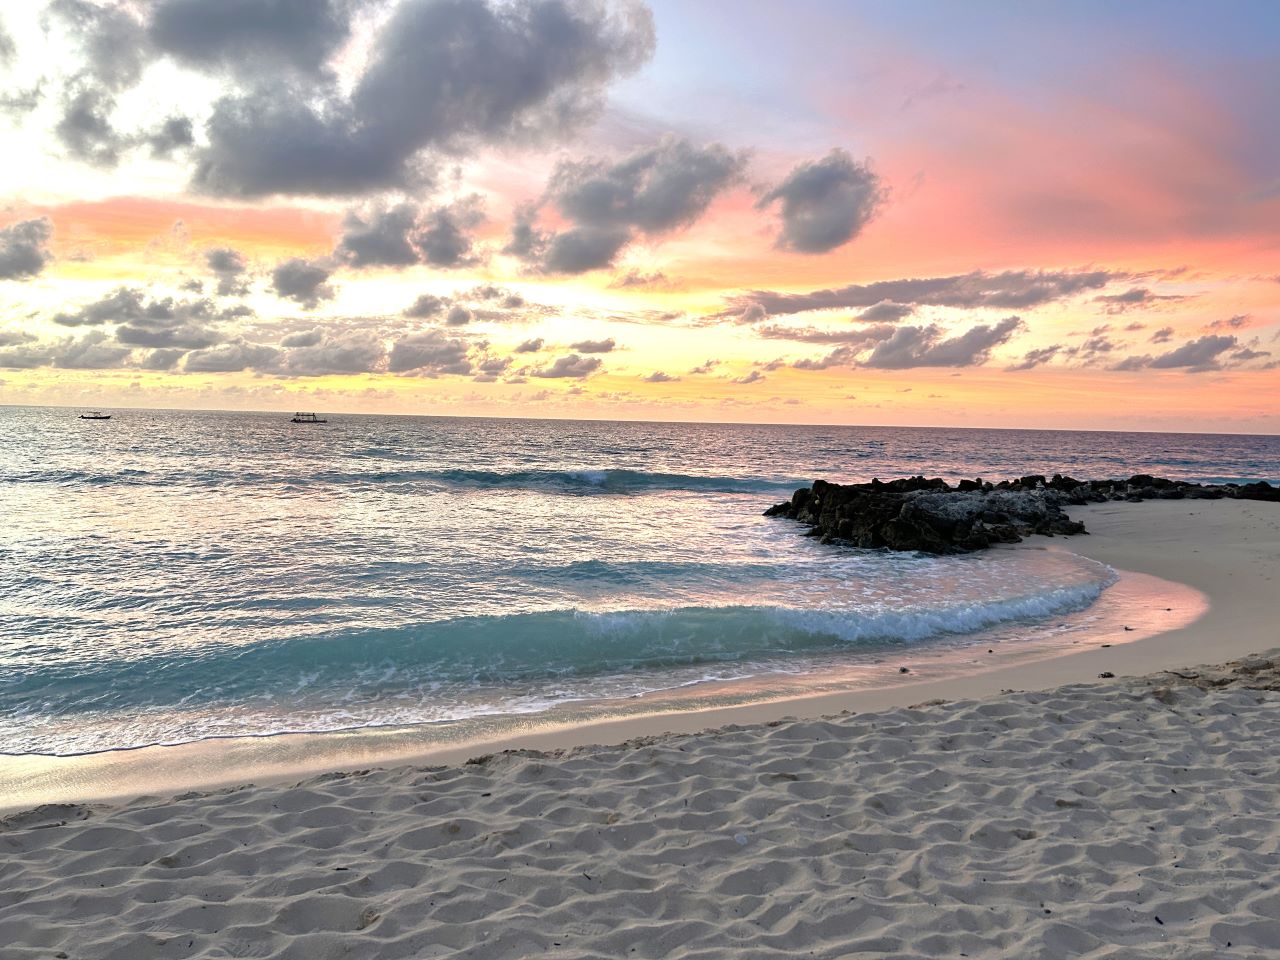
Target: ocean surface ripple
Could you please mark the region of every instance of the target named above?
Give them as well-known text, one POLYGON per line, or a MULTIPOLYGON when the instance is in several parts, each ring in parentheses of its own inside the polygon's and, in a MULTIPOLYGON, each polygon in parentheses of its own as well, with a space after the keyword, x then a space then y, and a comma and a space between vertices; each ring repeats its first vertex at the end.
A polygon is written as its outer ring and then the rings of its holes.
POLYGON ((338 416, 325 426, 298 426, 281 415, 120 410, 112 421, 84 422, 64 408, 0 408, 0 753, 71 754, 228 736, 462 720, 782 671, 816 670, 838 658, 873 658, 905 647, 963 641, 991 628, 1014 625, 1029 639, 1096 601, 1114 573, 1061 549, 940 558, 827 548, 760 512, 815 476, 845 482, 923 472, 953 479, 1061 472, 1092 479, 1141 472, 1212 482, 1280 479, 1280 439, 1268 437, 931 429, 708 425, 338 416))

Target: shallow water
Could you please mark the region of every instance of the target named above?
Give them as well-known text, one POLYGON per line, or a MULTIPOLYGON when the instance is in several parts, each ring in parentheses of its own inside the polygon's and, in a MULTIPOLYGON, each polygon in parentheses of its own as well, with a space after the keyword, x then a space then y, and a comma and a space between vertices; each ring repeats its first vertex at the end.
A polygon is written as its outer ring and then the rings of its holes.
POLYGON ((994 629, 1022 642, 1043 639, 1090 606, 1115 578, 1111 570, 1065 551, 998 551, 947 559, 823 547, 761 511, 811 479, 861 480, 921 472, 950 478, 1062 472, 1089 478, 1145 472, 1202 480, 1275 480, 1280 472, 1280 440, 1272 437, 611 423, 341 416, 322 426, 295 426, 281 415, 118 410, 113 421, 82 422, 69 410, 0 407, 0 750, 11 753, 79 753, 218 736, 464 720, 784 671, 820 673, 892 651, 958 643, 994 629))

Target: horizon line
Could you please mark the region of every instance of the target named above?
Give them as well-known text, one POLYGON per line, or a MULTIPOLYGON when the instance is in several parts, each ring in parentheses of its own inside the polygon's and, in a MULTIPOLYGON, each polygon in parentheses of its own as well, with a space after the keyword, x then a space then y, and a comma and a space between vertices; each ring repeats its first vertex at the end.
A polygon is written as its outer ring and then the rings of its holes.
MULTIPOLYGON (((902 429, 1071 433, 1143 434, 1174 436, 1228 436, 1270 438, 1280 437, 1280 433, 1100 428, 956 426, 933 424, 809 423, 789 421, 752 421, 666 420, 614 417, 507 416, 495 414, 393 413, 340 410, 324 411, 327 416, 362 417, 394 417, 428 419, 475 419, 512 421, 586 423, 626 423, 658 425, 830 428, 842 429, 902 429)), ((92 409, 98 410, 247 414, 283 416, 291 411, 271 409, 232 409, 216 407, 165 407, 108 405, 92 409)), ((0 402, 0 408, 83 410, 91 409, 86 405, 12 403, 0 402)))

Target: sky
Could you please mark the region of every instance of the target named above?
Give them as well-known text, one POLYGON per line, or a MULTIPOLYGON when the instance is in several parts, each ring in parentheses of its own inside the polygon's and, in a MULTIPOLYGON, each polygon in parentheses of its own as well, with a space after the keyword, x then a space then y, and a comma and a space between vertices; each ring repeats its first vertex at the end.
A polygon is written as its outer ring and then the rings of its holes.
POLYGON ((34 0, 0 5, 0 403, 751 422, 889 424, 1280 433, 1280 56, 1280 6, 1267 2, 898 3, 545 0, 34 0))

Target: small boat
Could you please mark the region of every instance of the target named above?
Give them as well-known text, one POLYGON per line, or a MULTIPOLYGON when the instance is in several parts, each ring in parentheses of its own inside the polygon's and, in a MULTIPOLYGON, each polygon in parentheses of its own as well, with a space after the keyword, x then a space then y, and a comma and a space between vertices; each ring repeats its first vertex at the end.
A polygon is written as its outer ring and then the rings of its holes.
POLYGON ((322 424, 327 423, 327 420, 318 418, 316 413, 310 413, 296 412, 290 422, 298 424, 306 423, 313 424, 322 424))
POLYGON ((78 418, 85 420, 110 420, 112 415, 103 413, 96 411, 86 414, 81 414, 78 418))

